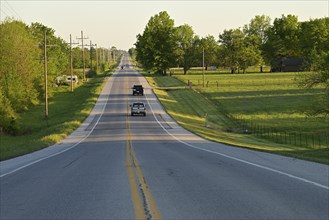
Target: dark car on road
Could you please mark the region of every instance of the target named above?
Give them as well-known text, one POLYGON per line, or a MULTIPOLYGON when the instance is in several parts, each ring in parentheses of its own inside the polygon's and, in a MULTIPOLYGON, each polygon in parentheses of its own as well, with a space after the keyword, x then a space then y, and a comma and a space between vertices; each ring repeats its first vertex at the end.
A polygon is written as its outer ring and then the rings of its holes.
POLYGON ((133 95, 143 95, 144 93, 144 89, 142 85, 135 85, 132 87, 133 93, 133 95))

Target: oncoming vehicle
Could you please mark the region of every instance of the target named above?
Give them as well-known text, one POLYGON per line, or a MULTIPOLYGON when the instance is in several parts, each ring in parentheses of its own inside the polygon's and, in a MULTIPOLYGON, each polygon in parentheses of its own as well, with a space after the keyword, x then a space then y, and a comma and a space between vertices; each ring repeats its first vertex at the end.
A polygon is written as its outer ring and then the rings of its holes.
POLYGON ((131 116, 138 115, 142 115, 146 116, 146 105, 142 102, 134 102, 134 103, 130 105, 131 111, 131 116))
POLYGON ((133 95, 143 95, 144 89, 142 85, 135 85, 132 87, 133 93, 133 95))

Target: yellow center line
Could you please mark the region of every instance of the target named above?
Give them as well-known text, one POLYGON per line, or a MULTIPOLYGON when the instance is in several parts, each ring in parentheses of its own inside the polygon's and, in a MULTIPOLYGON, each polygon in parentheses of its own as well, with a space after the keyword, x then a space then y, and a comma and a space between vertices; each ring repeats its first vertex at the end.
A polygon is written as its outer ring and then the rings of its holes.
POLYGON ((159 210, 153 197, 150 191, 138 162, 133 147, 131 139, 131 132, 129 120, 129 116, 128 97, 126 99, 127 110, 126 121, 126 130, 127 128, 126 137, 126 165, 128 177, 130 184, 132 199, 134 207, 135 217, 137 219, 162 219, 159 210))

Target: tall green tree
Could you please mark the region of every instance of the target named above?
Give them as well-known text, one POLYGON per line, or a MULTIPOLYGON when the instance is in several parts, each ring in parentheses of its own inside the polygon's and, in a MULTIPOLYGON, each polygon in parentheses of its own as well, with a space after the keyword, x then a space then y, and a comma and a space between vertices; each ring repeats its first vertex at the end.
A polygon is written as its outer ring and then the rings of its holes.
POLYGON ((250 63, 256 63, 260 65, 260 72, 262 72, 264 68, 262 68, 265 63, 263 48, 268 39, 267 33, 269 29, 271 26, 271 20, 269 16, 263 15, 256 15, 249 23, 249 24, 244 26, 243 30, 247 37, 248 44, 252 47, 252 50, 246 51, 248 53, 253 53, 254 55, 248 58, 253 58, 255 61, 250 63))
POLYGON ((13 107, 17 111, 21 111, 27 108, 37 97, 38 92, 36 89, 40 76, 43 72, 39 72, 42 67, 37 60, 38 58, 38 48, 36 42, 28 28, 27 25, 19 21, 9 20, 1 23, 1 31, 0 40, 1 44, 0 65, 1 66, 0 73, 1 86, 5 96, 9 99, 13 107))
POLYGON ((329 17, 325 17, 327 18, 312 19, 308 21, 302 22, 300 23, 301 29, 299 38, 300 40, 300 47, 303 55, 305 67, 311 70, 315 70, 319 68, 319 62, 321 62, 322 53, 329 51, 329 17))
POLYGON ((154 69, 166 73, 167 69, 175 64, 176 58, 174 51, 176 47, 175 36, 174 20, 170 18, 170 17, 166 11, 164 11, 151 17, 146 26, 142 35, 138 34, 137 37, 137 42, 135 43, 137 56, 136 57, 138 62, 142 64, 144 68, 150 69, 154 69))
POLYGON ((238 68, 241 69, 244 74, 246 70, 249 66, 260 65, 261 65, 262 61, 261 51, 257 48, 253 46, 248 46, 244 45, 241 49, 237 57, 238 63, 238 68))
POLYGON ((197 58, 197 48, 200 43, 199 37, 195 35, 193 30, 191 26, 190 26, 186 24, 180 26, 176 28, 175 34, 177 46, 175 52, 177 56, 177 59, 179 66, 183 66, 184 74, 186 74, 189 69, 194 65, 196 64, 197 58))
POLYGON ((245 36, 243 32, 239 29, 231 29, 227 30, 225 29, 222 34, 219 35, 219 41, 223 47, 222 54, 223 52, 224 61, 225 65, 230 67, 231 69, 231 73, 235 73, 235 72, 238 67, 238 59, 240 52, 241 52, 244 45, 244 40, 245 36))
POLYGON ((222 45, 222 49, 220 50, 223 54, 224 60, 225 65, 231 67, 231 73, 235 73, 237 69, 240 72, 240 68, 244 73, 248 66, 251 66, 259 64, 262 62, 261 50, 257 47, 257 39, 253 36, 246 36, 244 32, 240 29, 231 29, 229 30, 224 30, 223 34, 219 34, 219 41, 222 45))
POLYGON ((11 20, 5 20, 0 25, 0 40, 1 44, 0 49, 0 116, 0 128, 9 131, 13 129, 16 115, 17 112, 21 112, 29 108, 30 105, 37 102, 39 93, 38 90, 40 82, 42 78, 42 66, 37 59, 39 54, 38 51, 37 43, 34 38, 27 25, 21 21, 11 20))
MULTIPOLYGON (((204 56, 205 66, 205 70, 207 70, 209 65, 215 65, 217 61, 217 55, 219 47, 219 46, 214 37, 214 36, 209 35, 201 39, 201 46, 204 50, 204 56)), ((199 53, 200 55, 202 54, 200 53, 199 53)))
POLYGON ((261 47, 267 40, 267 32, 268 30, 271 26, 271 20, 269 16, 263 15, 258 15, 251 19, 249 23, 249 24, 244 26, 243 31, 249 36, 254 36, 256 37, 258 46, 261 47))
POLYGON ((272 63, 279 59, 283 58, 292 57, 301 57, 301 51, 299 39, 300 33, 300 24, 298 21, 298 17, 290 14, 286 16, 284 15, 280 18, 275 19, 272 26, 268 29, 267 34, 267 40, 264 46, 264 54, 267 60, 272 63))
POLYGON ((133 47, 129 49, 128 52, 131 58, 132 56, 132 59, 136 59, 136 49, 137 48, 133 47))

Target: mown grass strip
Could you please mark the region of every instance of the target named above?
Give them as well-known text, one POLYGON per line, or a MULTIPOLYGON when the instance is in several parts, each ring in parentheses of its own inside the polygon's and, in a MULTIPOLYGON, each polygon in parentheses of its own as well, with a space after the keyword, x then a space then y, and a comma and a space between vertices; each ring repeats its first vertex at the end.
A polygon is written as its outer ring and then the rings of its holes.
POLYGON ((106 78, 111 73, 109 71, 88 79, 88 82, 83 83, 76 88, 73 93, 70 92, 68 87, 59 87, 54 93, 53 97, 49 101, 49 119, 45 121, 44 114, 44 107, 42 103, 39 105, 34 106, 29 110, 21 114, 17 121, 21 129, 25 131, 26 135, 14 136, 6 135, 0 136, 0 160, 4 160, 35 151, 57 143, 78 128, 81 124, 88 116, 95 104, 103 86, 106 78))
MULTIPOLYGON (((166 77, 152 76, 148 75, 147 78, 150 84, 154 86, 154 90, 156 94, 168 113, 182 126, 198 135, 210 140, 236 146, 249 148, 293 157, 303 159, 329 164, 329 148, 315 148, 296 146, 285 144, 276 143, 267 139, 263 139, 247 133, 243 130, 240 125, 226 116, 226 112, 231 110, 226 108, 221 109, 221 102, 217 103, 209 94, 213 94, 213 91, 204 91, 200 92, 187 87, 184 80, 178 80, 177 78, 165 76, 166 77), (170 89, 170 87, 176 88, 178 85, 181 89, 170 89)), ((232 105, 233 108, 237 106, 232 105)))

